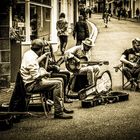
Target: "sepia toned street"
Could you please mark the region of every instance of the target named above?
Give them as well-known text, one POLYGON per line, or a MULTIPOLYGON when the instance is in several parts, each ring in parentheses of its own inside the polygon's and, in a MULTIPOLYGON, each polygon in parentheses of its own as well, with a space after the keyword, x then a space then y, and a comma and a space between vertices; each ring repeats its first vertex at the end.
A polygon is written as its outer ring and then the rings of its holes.
MULTIPOLYGON (((112 88, 113 91, 121 91, 129 93, 129 100, 127 101, 109 104, 101 105, 89 108, 82 108, 81 101, 75 100, 70 104, 65 104, 66 107, 74 110, 73 119, 69 120, 54 119, 51 111, 47 119, 42 112, 41 117, 30 116, 24 119, 22 119, 20 123, 15 123, 12 129, 5 131, 0 131, 0 140, 54 140, 101 140, 139 140, 140 136, 140 91, 134 91, 130 89, 122 90, 122 77, 121 72, 115 72, 114 66, 120 64, 120 58, 123 51, 127 48, 132 47, 131 41, 136 37, 140 37, 140 23, 135 21, 125 20, 118 20, 117 18, 113 17, 109 23, 107 28, 105 28, 101 14, 92 14, 92 17, 88 19, 90 22, 94 23, 97 28, 98 32, 97 37, 95 41, 95 46, 92 50, 92 60, 103 61, 109 61, 109 65, 101 65, 101 72, 108 69, 111 73, 113 83, 112 88)), ((70 35, 67 49, 75 45, 75 41, 71 35, 70 35)), ((10 94, 11 90, 7 93, 8 97, 4 96, 3 101, 1 98, 1 102, 10 100, 10 94)), ((2 94, 7 94, 5 93, 0 93, 2 98, 2 94)), ((56 51, 56 55, 58 54, 56 51)))

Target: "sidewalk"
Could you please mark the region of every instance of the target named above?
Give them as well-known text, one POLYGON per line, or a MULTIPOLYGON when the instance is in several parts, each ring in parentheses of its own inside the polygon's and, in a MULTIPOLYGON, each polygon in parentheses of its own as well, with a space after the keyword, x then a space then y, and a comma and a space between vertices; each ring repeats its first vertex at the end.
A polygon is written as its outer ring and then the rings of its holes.
MULTIPOLYGON (((124 20, 133 22, 140 23, 140 20, 138 20, 135 18, 122 18, 119 20, 124 20)), ((113 15, 112 18, 114 18, 118 19, 118 17, 113 15)))

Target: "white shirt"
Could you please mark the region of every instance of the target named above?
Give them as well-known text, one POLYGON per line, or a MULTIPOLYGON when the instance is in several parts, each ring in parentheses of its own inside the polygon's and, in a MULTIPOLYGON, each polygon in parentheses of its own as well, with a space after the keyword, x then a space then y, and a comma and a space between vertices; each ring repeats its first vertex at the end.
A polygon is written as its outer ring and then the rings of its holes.
MULTIPOLYGON (((73 57, 74 53, 78 50, 83 50, 83 48, 84 50, 83 45, 77 45, 79 46, 75 46, 65 51, 65 55, 69 57, 69 58, 72 57, 73 57)), ((91 61, 91 49, 87 52, 85 53, 87 54, 85 54, 88 59, 88 61, 91 61)))
POLYGON ((25 53, 22 60, 21 64, 21 68, 20 69, 21 75, 23 79, 23 81, 25 84, 25 86, 28 82, 29 83, 36 81, 34 80, 41 76, 41 74, 39 64, 37 60, 38 56, 34 51, 30 50, 26 52, 25 53))

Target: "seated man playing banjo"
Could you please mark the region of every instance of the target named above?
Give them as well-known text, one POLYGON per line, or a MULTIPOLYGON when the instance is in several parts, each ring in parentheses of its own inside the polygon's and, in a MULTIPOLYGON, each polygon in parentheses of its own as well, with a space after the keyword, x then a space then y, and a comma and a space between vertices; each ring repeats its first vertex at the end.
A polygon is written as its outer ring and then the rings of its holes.
POLYGON ((90 38, 86 38, 84 41, 82 41, 82 44, 78 46, 75 46, 67 50, 67 51, 65 51, 65 57, 67 59, 67 62, 68 60, 72 59, 73 62, 71 63, 70 69, 71 69, 72 72, 78 72, 78 74, 83 74, 83 73, 86 73, 87 76, 88 83, 90 87, 91 85, 95 85, 95 79, 99 72, 100 70, 100 66, 99 65, 93 64, 93 65, 87 65, 87 64, 82 65, 81 68, 80 66, 79 63, 82 63, 82 60, 86 61, 87 62, 90 60, 90 56, 92 55, 90 54, 90 49, 95 46, 94 45, 92 41, 90 38), (75 66, 72 66, 72 63, 75 64, 75 66), (77 62, 77 63, 73 63, 75 61, 75 62, 77 62))

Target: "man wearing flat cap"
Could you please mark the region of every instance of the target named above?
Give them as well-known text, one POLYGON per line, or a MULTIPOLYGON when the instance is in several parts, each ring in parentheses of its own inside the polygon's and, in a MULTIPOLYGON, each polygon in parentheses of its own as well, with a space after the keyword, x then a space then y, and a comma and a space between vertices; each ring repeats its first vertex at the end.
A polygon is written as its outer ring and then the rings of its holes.
POLYGON ((39 66, 42 60, 48 58, 49 53, 47 52, 43 54, 43 52, 44 42, 40 39, 36 39, 32 41, 32 44, 31 49, 26 52, 25 53, 22 60, 21 64, 20 71, 25 87, 27 91, 32 93, 37 92, 49 90, 53 90, 54 108, 54 118, 63 119, 72 119, 72 117, 71 115, 67 115, 69 113, 73 113, 73 110, 68 110, 64 108, 63 98, 64 94, 62 88, 62 82, 59 80, 54 78, 50 78, 49 75, 51 73, 49 73, 43 68, 39 66), (66 112, 67 114, 65 114, 66 112))
MULTIPOLYGON (((82 40, 82 44, 78 46, 75 46, 69 49, 65 52, 65 57, 68 58, 68 59, 74 57, 72 58, 76 58, 77 62, 79 58, 79 62, 83 60, 86 61, 90 61, 91 53, 90 49, 95 46, 93 43, 93 42, 90 38, 86 38, 83 42, 82 40)), ((95 76, 97 76, 100 70, 100 69, 99 65, 95 65, 89 66, 86 64, 79 68, 79 74, 84 73, 88 74, 87 75, 88 84, 91 85, 95 85, 95 76)))

